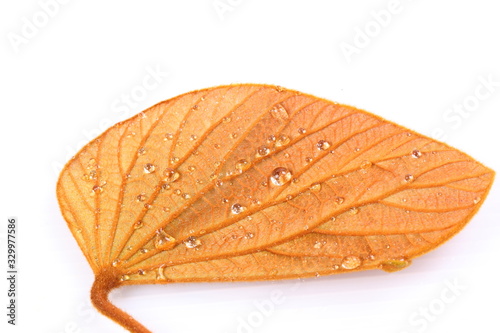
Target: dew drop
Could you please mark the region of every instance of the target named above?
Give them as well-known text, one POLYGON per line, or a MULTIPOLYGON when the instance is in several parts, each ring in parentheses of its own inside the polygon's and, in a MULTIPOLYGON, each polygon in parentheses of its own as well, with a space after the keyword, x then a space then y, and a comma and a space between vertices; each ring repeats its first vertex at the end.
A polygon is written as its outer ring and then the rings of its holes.
POLYGON ((289 118, 289 115, 286 109, 283 105, 279 104, 276 104, 270 111, 270 112, 273 118, 280 120, 285 120, 289 118))
POLYGON ((166 280, 166 277, 164 275, 164 268, 162 267, 158 267, 157 272, 156 279, 159 280, 166 280))
POLYGON ((313 158, 309 157, 306 157, 305 160, 305 162, 309 164, 310 163, 313 161, 313 158))
POLYGON ((234 214, 239 214, 246 210, 246 207, 241 205, 242 204, 236 203, 231 206, 231 212, 234 214))
POLYGON ((319 249, 324 245, 319 241, 315 241, 314 245, 312 246, 316 249, 319 249))
POLYGON ((189 236, 184 242, 187 248, 196 248, 201 245, 201 241, 195 237, 193 236, 189 236))
POLYGON ((175 238, 167 234, 164 230, 160 229, 159 228, 156 232, 154 243, 156 249, 163 250, 167 250, 173 248, 175 245, 175 238))
POLYGON ((148 163, 144 165, 143 169, 145 174, 147 174, 154 173, 156 168, 154 164, 150 163, 148 163))
POLYGON ((405 182, 409 183, 414 181, 414 176, 410 174, 406 174, 404 178, 405 182))
POLYGON ((113 267, 117 267, 120 263, 121 261, 118 259, 116 259, 112 261, 112 265, 113 267))
POLYGON ((101 186, 97 185, 95 185, 95 187, 94 185, 90 194, 92 196, 96 195, 95 194, 103 192, 103 188, 101 186))
POLYGON ((178 172, 171 168, 168 168, 163 171, 163 181, 172 183, 179 179, 180 175, 178 172))
POLYGON ((137 271, 138 275, 141 275, 142 276, 146 274, 144 270, 140 269, 137 271))
POLYGON ((143 249, 140 249, 140 253, 143 254, 145 254, 149 252, 149 250, 145 248, 141 248, 143 249))
POLYGON ((339 205, 343 203, 345 200, 343 197, 336 197, 335 199, 335 203, 339 205))
POLYGON ((411 156, 414 158, 420 158, 422 156, 422 152, 420 150, 416 149, 415 149, 411 152, 411 156))
POLYGON ((137 230, 138 229, 142 228, 144 225, 143 221, 138 221, 134 223, 133 228, 137 230))
POLYGON ((191 172, 195 171, 196 169, 196 167, 192 165, 190 166, 188 166, 188 171, 191 172))
POLYGON ((349 270, 357 268, 361 265, 362 262, 360 258, 356 256, 347 256, 343 258, 341 265, 344 269, 349 269, 349 270))
POLYGON ((302 128, 300 128, 297 130, 299 134, 303 135, 306 134, 307 130, 306 132, 306 129, 302 128))
POLYGON ((241 172, 242 172, 250 168, 250 164, 247 160, 243 159, 239 159, 241 160, 238 160, 235 166, 235 168, 241 172))
POLYGON ((174 136, 172 133, 166 133, 164 139, 164 141, 171 140, 173 140, 174 136))
POLYGON ((324 150, 322 151, 329 149, 331 146, 330 142, 329 142, 325 140, 320 140, 316 145, 319 150, 324 150))
POLYGON ((220 149, 221 147, 221 145, 219 144, 214 144, 214 148, 216 149, 220 149))
POLYGON ((314 192, 317 192, 321 190, 321 184, 319 183, 315 183, 310 186, 310 190, 314 192))
POLYGON ((276 141, 276 137, 273 135, 269 135, 267 139, 268 143, 272 143, 276 141))
POLYGON ((476 197, 473 199, 473 203, 476 204, 480 202, 481 200, 481 198, 480 197, 476 197))
POLYGON ((141 156, 145 154, 146 153, 146 149, 143 147, 142 147, 138 149, 137 154, 139 156, 141 156))
POLYGON ((270 149, 266 146, 260 146, 257 150, 257 156, 265 156, 269 154, 270 153, 270 149))
POLYGON ((352 215, 355 215, 359 213, 359 208, 355 207, 353 207, 349 209, 349 213, 352 215))
POLYGON ((407 267, 411 264, 411 260, 407 260, 402 258, 403 259, 393 259, 387 260, 381 263, 379 267, 383 270, 387 272, 393 272, 401 270, 407 267))
POLYGON ((145 194, 146 193, 142 193, 140 194, 136 197, 137 201, 142 202, 146 200, 147 198, 145 194))
POLYGON ((250 239, 254 238, 254 234, 250 232, 249 232, 243 237, 246 239, 250 239))
POLYGON ((174 194, 179 195, 183 194, 181 193, 183 192, 179 189, 175 189, 174 192, 174 194))
POLYGON ((231 117, 223 117, 222 120, 223 123, 227 123, 231 122, 232 118, 231 120, 231 117))
POLYGON ((197 140, 198 139, 197 135, 194 135, 194 134, 190 136, 190 140, 193 141, 197 140))
POLYGON ((233 132, 235 133, 230 134, 230 136, 232 139, 236 139, 238 137, 238 133, 237 133, 233 132))
POLYGON ((291 195, 287 195, 285 198, 286 201, 289 201, 293 199, 293 196, 291 195))
POLYGON ((191 198, 191 195, 187 193, 183 193, 182 196, 182 198, 186 200, 191 198))
POLYGON ((92 158, 90 159, 89 159, 87 167, 89 169, 94 169, 97 165, 96 159, 92 158))
POLYGON ((128 275, 122 275, 120 279, 120 281, 126 281, 130 280, 130 276, 128 275))
POLYGON ((273 170, 271 174, 270 179, 273 184, 277 186, 281 186, 285 184, 289 181, 290 181, 292 177, 292 173, 286 168, 282 167, 278 167, 273 170))
POLYGON ((363 169, 367 169, 371 167, 372 166, 372 162, 367 160, 363 160, 365 161, 362 161, 360 166, 362 170, 363 169))
POLYGON ((83 180, 88 181, 97 179, 97 172, 96 170, 92 170, 87 174, 83 174, 82 179, 83 180))
POLYGON ((286 135, 282 134, 276 139, 275 146, 277 147, 281 147, 286 145, 290 143, 290 138, 286 135))

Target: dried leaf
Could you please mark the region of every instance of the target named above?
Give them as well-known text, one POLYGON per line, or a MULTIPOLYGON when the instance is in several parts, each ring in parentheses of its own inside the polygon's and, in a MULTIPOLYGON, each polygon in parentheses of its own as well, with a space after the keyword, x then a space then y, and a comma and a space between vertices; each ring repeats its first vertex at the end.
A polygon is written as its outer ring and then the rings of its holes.
POLYGON ((96 276, 92 292, 93 303, 99 310, 131 331, 148 332, 146 328, 108 301, 107 295, 111 289, 124 285, 203 281, 233 281, 296 278, 373 269, 393 271, 407 267, 412 259, 438 246, 462 229, 481 205, 493 181, 494 172, 455 149, 363 111, 279 87, 260 85, 232 85, 191 92, 158 104, 132 118, 114 126, 83 148, 63 169, 57 187, 59 203, 64 217, 96 276))

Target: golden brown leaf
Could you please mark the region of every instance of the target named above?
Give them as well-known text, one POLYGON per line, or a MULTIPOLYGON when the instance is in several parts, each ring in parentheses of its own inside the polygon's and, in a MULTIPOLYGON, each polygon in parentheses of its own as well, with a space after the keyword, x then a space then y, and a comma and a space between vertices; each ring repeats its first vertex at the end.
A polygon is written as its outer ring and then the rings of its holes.
POLYGON ((107 294, 113 288, 124 285, 202 281, 231 281, 277 279, 314 276, 379 268, 390 272, 405 268, 412 259, 438 246, 458 232, 479 208, 493 182, 494 172, 457 150, 361 110, 279 87, 260 85, 231 85, 191 92, 158 104, 132 118, 114 126, 83 148, 63 169, 57 187, 59 203, 64 217, 96 276, 91 298, 99 310, 131 331, 147 332, 147 329, 108 301, 107 294))

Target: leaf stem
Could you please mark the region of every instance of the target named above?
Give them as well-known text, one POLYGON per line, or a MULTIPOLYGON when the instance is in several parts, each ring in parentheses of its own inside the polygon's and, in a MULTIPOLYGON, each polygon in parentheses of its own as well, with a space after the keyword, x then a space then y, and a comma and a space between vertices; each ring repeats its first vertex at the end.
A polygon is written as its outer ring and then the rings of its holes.
POLYGON ((103 269, 100 273, 95 276, 95 280, 92 286, 91 293, 91 300, 93 304, 101 313, 114 321, 133 333, 150 333, 152 332, 137 321, 131 316, 111 303, 108 297, 111 290, 119 286, 119 282, 117 276, 120 276, 112 269, 103 269))

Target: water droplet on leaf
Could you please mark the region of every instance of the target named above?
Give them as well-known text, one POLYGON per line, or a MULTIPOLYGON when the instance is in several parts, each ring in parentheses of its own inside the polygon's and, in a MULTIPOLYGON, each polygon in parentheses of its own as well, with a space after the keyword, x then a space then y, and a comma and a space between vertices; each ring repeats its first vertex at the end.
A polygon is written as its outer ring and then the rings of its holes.
POLYGON ((289 118, 289 115, 287 111, 283 105, 279 104, 276 104, 270 111, 270 112, 273 118, 280 120, 285 120, 289 118))
POLYGON ((201 241, 195 237, 193 236, 189 236, 184 242, 187 248, 196 248, 201 245, 201 241))
POLYGON ((380 264, 380 268, 385 271, 388 272, 393 272, 398 271, 407 267, 411 264, 411 260, 401 259, 392 259, 383 262, 380 264))
POLYGON ((148 163, 144 165, 143 169, 145 174, 147 174, 154 173, 156 168, 154 164, 150 163, 148 163))
POLYGON ((319 183, 315 183, 310 186, 310 190, 314 192, 317 192, 321 190, 321 184, 319 183))
POLYGON ((414 176, 410 174, 406 174, 404 178, 405 182, 409 183, 414 181, 414 176))
POLYGON ((411 156, 414 158, 420 158, 422 155, 421 151, 417 149, 415 149, 411 152, 411 156))
POLYGON ((163 175, 163 181, 171 183, 174 182, 179 179, 180 175, 178 172, 171 168, 168 168, 164 170, 163 175))
POLYGON ((363 160, 365 161, 362 161, 360 166, 362 170, 363 169, 367 169, 371 167, 372 166, 372 162, 367 160, 363 160))
POLYGON ((146 149, 143 147, 142 147, 138 149, 137 154, 139 156, 141 156, 145 154, 146 153, 146 149))
POLYGON ((260 146, 257 150, 257 156, 265 156, 269 154, 270 153, 270 149, 266 146, 260 146))
POLYGON ((231 212, 234 214, 239 214, 246 210, 246 207, 245 207, 238 203, 236 203, 231 206, 231 212))
POLYGON ((241 160, 238 160, 235 166, 235 168, 241 172, 242 172, 250 168, 250 164, 247 160, 243 159, 239 159, 241 160))
POLYGON ((319 140, 317 144, 316 145, 319 150, 328 150, 331 146, 330 142, 329 142, 325 140, 319 140))
POLYGON ((343 203, 345 199, 342 197, 336 197, 335 199, 335 203, 339 205, 343 203))
POLYGON ((173 248, 175 245, 175 238, 167 234, 164 230, 160 229, 156 231, 156 233, 154 243, 156 249, 161 250, 167 250, 173 248))
POLYGON ((357 268, 361 265, 362 262, 360 258, 356 256, 347 256, 343 258, 341 265, 344 269, 348 269, 349 270, 357 268))
POLYGON ((288 182, 292 177, 292 173, 286 168, 282 167, 278 167, 272 171, 270 179, 273 184, 277 186, 281 186, 288 182))

